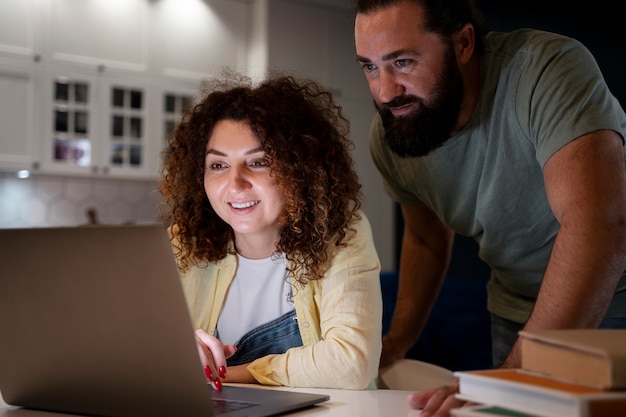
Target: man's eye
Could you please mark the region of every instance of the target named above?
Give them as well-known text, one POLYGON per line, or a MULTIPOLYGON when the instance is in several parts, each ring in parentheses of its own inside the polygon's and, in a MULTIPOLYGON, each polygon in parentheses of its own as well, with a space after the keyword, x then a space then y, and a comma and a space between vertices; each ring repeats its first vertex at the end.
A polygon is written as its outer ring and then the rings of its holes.
POLYGON ((410 64, 411 60, 407 59, 399 59, 396 61, 396 65, 403 68, 404 67, 408 66, 410 64))
POLYGON ((362 68, 365 72, 370 72, 374 70, 375 68, 376 67, 372 64, 364 64, 363 63, 362 68))

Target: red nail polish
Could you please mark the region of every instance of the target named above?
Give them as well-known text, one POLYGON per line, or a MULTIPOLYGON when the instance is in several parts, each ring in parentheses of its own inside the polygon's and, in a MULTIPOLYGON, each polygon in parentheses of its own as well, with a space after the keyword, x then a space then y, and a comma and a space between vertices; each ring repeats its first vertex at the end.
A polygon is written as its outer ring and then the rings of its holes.
POLYGON ((220 366, 218 370, 221 378, 225 378, 226 376, 226 367, 224 366, 220 366))
POLYGON ((216 378, 213 381, 216 389, 219 390, 223 389, 222 388, 222 384, 220 379, 216 378))
POLYGON ((210 368, 207 364, 207 366, 205 366, 204 371, 207 378, 211 380, 212 379, 213 379, 212 373, 210 368))

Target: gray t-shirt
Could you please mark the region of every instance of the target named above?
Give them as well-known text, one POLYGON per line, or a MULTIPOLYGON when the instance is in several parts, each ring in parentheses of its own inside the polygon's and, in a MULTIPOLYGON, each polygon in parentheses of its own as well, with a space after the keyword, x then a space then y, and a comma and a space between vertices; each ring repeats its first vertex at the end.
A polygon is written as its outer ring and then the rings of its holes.
MULTIPOLYGON (((617 100, 610 92, 593 57, 582 44, 572 39, 546 32, 525 29, 507 33, 491 33, 486 36, 484 55, 481 64, 481 89, 476 108, 470 120, 461 132, 448 140, 445 145, 425 157, 403 159, 392 153, 384 144, 382 123, 377 115, 373 121, 370 146, 373 159, 384 178, 385 189, 392 198, 402 204, 427 204, 445 224, 460 234, 474 237, 480 246, 479 255, 491 268, 491 278, 488 287, 488 309, 497 315, 521 323, 525 322, 532 310, 559 226, 547 202, 542 169, 547 160, 564 145, 586 133, 600 129, 612 129, 626 136, 626 115, 617 100)), ((607 317, 626 317, 626 277, 623 276, 607 317)))

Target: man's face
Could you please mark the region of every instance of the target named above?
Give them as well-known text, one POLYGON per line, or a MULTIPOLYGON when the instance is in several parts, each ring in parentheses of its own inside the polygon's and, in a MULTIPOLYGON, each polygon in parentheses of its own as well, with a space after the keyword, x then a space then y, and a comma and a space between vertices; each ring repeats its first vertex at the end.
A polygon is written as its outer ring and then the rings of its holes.
POLYGON ((381 116, 386 132, 385 139, 389 147, 401 157, 423 156, 442 145, 449 137, 456 124, 463 94, 463 83, 452 46, 435 34, 425 31, 422 26, 421 7, 411 2, 405 2, 367 14, 358 14, 355 23, 355 38, 358 60, 364 71, 375 105, 381 116))

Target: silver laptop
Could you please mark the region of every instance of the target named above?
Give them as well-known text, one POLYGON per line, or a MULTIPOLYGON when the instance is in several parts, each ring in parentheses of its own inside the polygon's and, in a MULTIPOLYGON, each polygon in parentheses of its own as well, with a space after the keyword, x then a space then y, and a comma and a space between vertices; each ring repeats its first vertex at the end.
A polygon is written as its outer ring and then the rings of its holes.
POLYGON ((197 352, 191 323, 166 229, 158 225, 127 226, 64 227, 0 230, 0 391, 6 403, 18 407, 6 412, 6 416, 31 416, 35 410, 114 417, 152 417, 163 416, 208 417, 269 416, 310 406, 330 399, 327 395, 226 385, 221 392, 214 391, 206 382, 197 352), (239 410, 222 411, 224 401, 242 406, 239 410))

